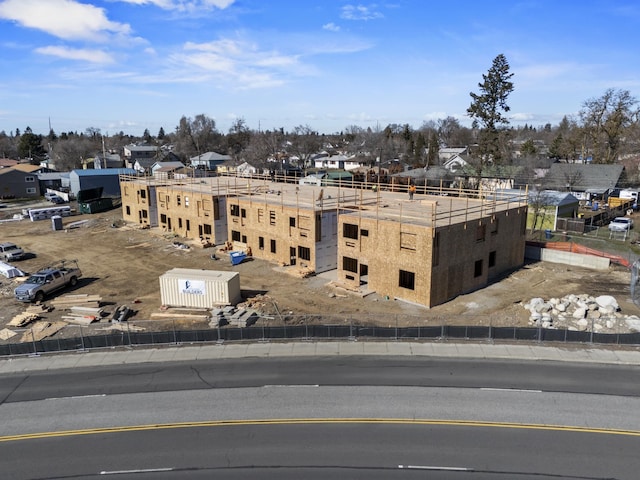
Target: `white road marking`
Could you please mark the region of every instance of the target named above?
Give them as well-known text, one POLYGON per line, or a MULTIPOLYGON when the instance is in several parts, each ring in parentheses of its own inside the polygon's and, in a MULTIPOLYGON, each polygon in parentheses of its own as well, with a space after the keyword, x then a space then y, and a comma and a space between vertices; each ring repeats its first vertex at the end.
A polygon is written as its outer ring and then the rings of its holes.
POLYGON ((311 384, 307 385, 303 384, 299 385, 294 385, 276 384, 274 385, 264 385, 263 388, 317 388, 320 386, 317 384, 311 384))
POLYGON ((492 391, 511 392, 532 393, 543 393, 543 391, 541 390, 525 389, 520 389, 498 388, 492 388, 486 387, 488 388, 480 388, 480 390, 487 391, 492 391))
POLYGON ((107 471, 101 471, 99 475, 108 475, 129 474, 147 473, 160 472, 164 472, 173 471, 173 468, 155 468, 153 469, 135 469, 129 470, 107 471))
POLYGON ((398 465, 398 469, 407 469, 428 470, 451 471, 474 471, 470 468, 460 467, 455 467, 435 466, 431 466, 409 465, 398 465))
POLYGON ((105 397, 108 395, 104 394, 94 394, 92 395, 73 396, 67 397, 54 397, 46 398, 46 400, 50 400, 69 399, 79 399, 90 398, 105 397))

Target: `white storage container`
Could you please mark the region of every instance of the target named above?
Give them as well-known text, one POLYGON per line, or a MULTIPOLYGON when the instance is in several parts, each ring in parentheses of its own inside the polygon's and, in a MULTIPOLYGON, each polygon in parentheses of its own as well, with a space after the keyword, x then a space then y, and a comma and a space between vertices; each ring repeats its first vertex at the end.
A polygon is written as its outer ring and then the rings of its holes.
POLYGON ((221 305, 234 305, 241 302, 240 277, 238 272, 174 268, 159 277, 160 284, 161 300, 162 305, 173 307, 211 308, 221 305))

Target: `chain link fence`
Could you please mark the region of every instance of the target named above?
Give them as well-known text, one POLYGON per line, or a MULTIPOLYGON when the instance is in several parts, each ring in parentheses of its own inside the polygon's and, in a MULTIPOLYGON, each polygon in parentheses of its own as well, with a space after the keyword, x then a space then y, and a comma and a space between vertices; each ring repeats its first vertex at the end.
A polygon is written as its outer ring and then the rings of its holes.
POLYGON ((119 323, 117 331, 84 327, 67 328, 52 338, 37 339, 37 332, 23 328, 20 342, 3 342, 0 346, 0 356, 31 355, 53 352, 62 352, 142 346, 160 346, 190 344, 217 344, 231 342, 308 341, 350 340, 367 341, 385 340, 390 341, 450 340, 551 342, 640 346, 640 333, 630 332, 622 320, 616 318, 614 326, 605 333, 589 330, 549 329, 535 326, 525 327, 494 326, 487 322, 482 325, 468 325, 452 324, 443 318, 429 320, 429 324, 409 321, 417 319, 399 315, 395 316, 379 317, 375 323, 363 323, 360 318, 309 316, 283 316, 278 323, 271 319, 260 319, 252 325, 244 327, 226 326, 215 328, 182 328, 179 322, 140 321, 119 323))

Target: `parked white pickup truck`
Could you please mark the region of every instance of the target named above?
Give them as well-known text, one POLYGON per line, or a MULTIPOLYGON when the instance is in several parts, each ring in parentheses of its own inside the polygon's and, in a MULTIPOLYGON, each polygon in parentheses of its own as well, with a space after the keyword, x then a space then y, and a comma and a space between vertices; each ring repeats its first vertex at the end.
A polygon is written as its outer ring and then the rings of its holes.
POLYGON ((68 261, 63 260, 57 265, 40 270, 36 273, 28 277, 26 281, 14 290, 15 298, 20 301, 25 302, 41 302, 49 293, 67 286, 75 286, 82 275, 76 260, 68 261))
POLYGON ((14 243, 6 242, 4 243, 0 243, 0 257, 7 261, 21 260, 24 256, 24 251, 14 243))

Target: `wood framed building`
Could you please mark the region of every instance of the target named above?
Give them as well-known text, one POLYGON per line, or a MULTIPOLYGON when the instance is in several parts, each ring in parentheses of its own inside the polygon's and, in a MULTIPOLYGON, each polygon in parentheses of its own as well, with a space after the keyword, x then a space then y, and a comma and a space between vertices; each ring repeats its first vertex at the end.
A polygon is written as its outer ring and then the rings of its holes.
POLYGON ((121 181, 123 220, 149 227, 157 227, 167 232, 172 232, 189 239, 204 240, 214 244, 221 244, 227 242, 227 218, 225 214, 227 195, 226 187, 213 184, 199 178, 177 180, 148 177, 122 176, 121 181))
POLYGON ((353 289, 365 288, 386 296, 430 307, 446 302, 461 294, 484 287, 494 278, 523 264, 524 258, 527 213, 526 194, 518 198, 510 197, 500 200, 484 198, 423 196, 418 200, 390 199, 381 204, 341 214, 339 218, 338 267, 338 281, 353 289))
POLYGON ((262 185, 245 192, 238 191, 236 196, 228 198, 227 209, 227 216, 229 224, 229 238, 234 244, 250 249, 254 257, 264 259, 285 266, 289 266, 301 271, 310 271, 318 273, 336 269, 337 263, 337 230, 339 211, 339 197, 335 196, 323 197, 324 189, 307 186, 299 186, 273 183, 262 185))
POLYGON ((351 289, 365 289, 387 296, 430 307, 444 303, 460 294, 484 287, 494 278, 523 265, 527 214, 527 193, 500 195, 495 192, 485 192, 422 188, 414 200, 408 200, 405 192, 381 191, 377 189, 288 184, 267 180, 228 178, 161 179, 133 177, 122 179, 124 220, 160 228, 191 239, 205 239, 216 245, 231 241, 235 250, 251 250, 253 257, 266 260, 295 271, 320 273, 336 269, 338 282, 351 289))

